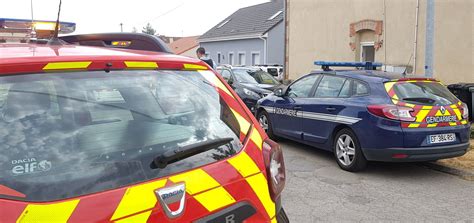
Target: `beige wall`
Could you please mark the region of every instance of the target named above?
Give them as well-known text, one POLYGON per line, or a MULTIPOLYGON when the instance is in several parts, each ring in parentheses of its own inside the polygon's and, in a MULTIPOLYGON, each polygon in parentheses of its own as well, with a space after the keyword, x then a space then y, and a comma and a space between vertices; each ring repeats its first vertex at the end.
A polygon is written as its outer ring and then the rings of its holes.
POLYGON ((196 51, 198 47, 198 46, 195 47, 185 52, 180 54, 180 55, 185 56, 196 58, 196 51))
MULTIPOLYGON (((312 64, 316 60, 343 61, 354 61, 360 57, 359 45, 354 52, 348 44, 353 41, 369 41, 378 37, 371 31, 362 31, 355 38, 350 38, 350 24, 364 19, 379 20, 384 20, 384 0, 287 0, 288 19, 287 36, 288 40, 287 44, 287 67, 290 79, 294 79, 318 68, 312 64)), ((474 82, 473 63, 473 36, 472 29, 473 25, 472 0, 435 0, 435 40, 434 75, 446 83, 461 82, 474 82)), ((414 53, 416 6, 417 0, 385 0, 386 17, 383 32, 379 39, 384 41, 382 47, 376 51, 375 60, 389 65, 414 66, 414 53)), ((423 75, 424 67, 426 0, 420 0, 418 36, 416 59, 417 68, 415 73, 423 75)))

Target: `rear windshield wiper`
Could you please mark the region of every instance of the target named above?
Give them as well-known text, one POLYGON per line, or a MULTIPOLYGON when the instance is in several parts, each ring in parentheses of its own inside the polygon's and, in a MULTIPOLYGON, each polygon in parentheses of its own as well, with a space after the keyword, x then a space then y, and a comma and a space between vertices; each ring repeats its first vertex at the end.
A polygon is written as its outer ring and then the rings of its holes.
POLYGON ((415 97, 411 98, 404 98, 401 100, 407 101, 411 101, 423 103, 429 104, 433 104, 437 101, 436 100, 429 98, 418 97, 415 97))
POLYGON ((159 168, 164 169, 168 165, 190 157, 227 144, 234 140, 234 138, 221 138, 219 139, 215 139, 184 146, 173 150, 169 150, 159 155, 154 159, 150 165, 150 168, 155 169, 159 168))

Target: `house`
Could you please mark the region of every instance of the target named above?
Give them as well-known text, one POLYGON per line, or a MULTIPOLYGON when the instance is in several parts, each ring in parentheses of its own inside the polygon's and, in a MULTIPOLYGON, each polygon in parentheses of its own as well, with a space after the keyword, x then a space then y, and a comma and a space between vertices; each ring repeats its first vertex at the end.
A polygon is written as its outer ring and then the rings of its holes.
POLYGON ((287 78, 295 79, 317 68, 314 64, 316 60, 339 61, 376 61, 386 64, 385 70, 390 71, 402 72, 406 69, 409 74, 432 76, 442 81, 446 84, 458 82, 474 82, 473 63, 473 30, 472 9, 474 4, 472 0, 452 0, 448 1, 420 0, 336 0, 332 1, 324 0, 299 1, 291 0, 286 0, 287 60, 285 65, 287 78))
POLYGON ((182 37, 174 37, 162 35, 157 35, 164 43, 169 44, 180 39, 182 37))
POLYGON ((284 21, 284 4, 283 0, 275 0, 269 2, 240 9, 219 23, 204 34, 199 39, 200 46, 204 47, 211 58, 219 64, 244 65, 269 64, 284 64, 284 21))
POLYGON ((172 51, 176 54, 191 57, 196 57, 196 51, 199 46, 198 40, 199 36, 192 36, 188 37, 183 37, 169 44, 168 45, 172 51))

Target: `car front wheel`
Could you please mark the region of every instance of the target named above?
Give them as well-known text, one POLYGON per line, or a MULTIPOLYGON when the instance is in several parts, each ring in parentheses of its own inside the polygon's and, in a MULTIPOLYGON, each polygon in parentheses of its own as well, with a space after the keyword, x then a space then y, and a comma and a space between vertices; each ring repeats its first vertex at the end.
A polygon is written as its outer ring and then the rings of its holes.
POLYGON ((260 125, 265 131, 267 134, 271 139, 275 139, 275 135, 273 133, 272 126, 267 112, 263 110, 264 111, 259 112, 257 118, 258 121, 260 125))
POLYGON ((363 154, 357 137, 352 130, 347 128, 339 131, 334 139, 334 154, 337 162, 340 167, 346 171, 355 172, 363 170, 367 166, 367 161, 363 154))

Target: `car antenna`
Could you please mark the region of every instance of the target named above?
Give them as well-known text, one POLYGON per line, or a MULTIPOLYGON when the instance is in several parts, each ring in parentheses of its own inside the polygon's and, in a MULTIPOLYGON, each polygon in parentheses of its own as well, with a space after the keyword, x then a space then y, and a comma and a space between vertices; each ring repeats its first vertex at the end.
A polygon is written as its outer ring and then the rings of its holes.
POLYGON ((58 38, 59 34, 59 28, 60 24, 59 22, 60 18, 60 14, 61 10, 62 0, 59 0, 59 5, 57 19, 55 26, 55 28, 53 36, 48 43, 50 45, 61 45, 64 43, 58 38))
POLYGON ((411 60, 413 58, 413 54, 412 53, 408 61, 406 67, 405 65, 405 69, 402 74, 404 78, 405 76, 406 78, 407 73, 406 73, 411 60))

